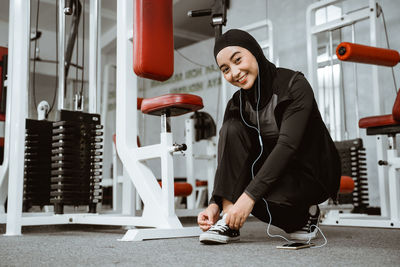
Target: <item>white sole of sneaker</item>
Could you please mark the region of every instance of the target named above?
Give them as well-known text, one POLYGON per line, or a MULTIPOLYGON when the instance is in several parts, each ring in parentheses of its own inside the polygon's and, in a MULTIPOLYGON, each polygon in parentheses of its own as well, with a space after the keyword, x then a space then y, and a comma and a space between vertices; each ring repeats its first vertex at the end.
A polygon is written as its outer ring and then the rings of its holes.
POLYGON ((239 241, 240 239, 240 237, 230 237, 213 234, 205 233, 204 233, 200 235, 199 240, 201 243, 208 244, 226 244, 232 242, 239 241))
POLYGON ((314 239, 317 237, 317 231, 313 231, 312 233, 306 233, 308 234, 300 233, 293 233, 289 234, 289 238, 291 239, 303 241, 306 241, 314 239))

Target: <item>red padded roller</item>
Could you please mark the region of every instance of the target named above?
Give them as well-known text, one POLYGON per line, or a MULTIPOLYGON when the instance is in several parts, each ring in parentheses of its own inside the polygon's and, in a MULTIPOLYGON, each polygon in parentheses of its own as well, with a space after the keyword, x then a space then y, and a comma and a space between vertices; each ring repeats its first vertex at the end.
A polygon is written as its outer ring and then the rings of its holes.
POLYGON ((355 185, 354 180, 349 176, 341 176, 340 187, 339 192, 343 194, 350 193, 352 193, 354 191, 355 185))
POLYGON ((152 98, 143 99, 141 109, 143 113, 153 115, 160 115, 164 112, 168 110, 171 116, 177 116, 182 115, 186 113, 196 111, 203 108, 202 98, 196 95, 188 94, 168 94, 152 98))
MULTIPOLYGON (((183 197, 188 196, 192 193, 193 188, 192 188, 191 184, 184 182, 175 182, 174 185, 174 194, 175 196, 179 196, 183 197)), ((160 186, 162 187, 162 183, 163 182, 159 181, 160 186)))
POLYGON ((337 46, 336 53, 339 60, 346 61, 362 63, 380 65, 394 67, 400 60, 400 55, 398 51, 394 50, 374 47, 357 44, 345 42, 342 42, 337 46))
POLYGON ((136 0, 133 42, 134 50, 133 56, 134 66, 134 71, 138 76, 160 81, 164 81, 171 77, 173 73, 174 67, 173 23, 172 8, 172 0, 136 0))

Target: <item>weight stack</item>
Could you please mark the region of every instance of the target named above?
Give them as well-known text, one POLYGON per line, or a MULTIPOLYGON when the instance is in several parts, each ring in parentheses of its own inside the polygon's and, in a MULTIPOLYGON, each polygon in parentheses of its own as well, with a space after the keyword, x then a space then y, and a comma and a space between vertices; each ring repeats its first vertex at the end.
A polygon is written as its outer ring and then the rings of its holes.
POLYGON ((52 127, 52 123, 48 121, 42 121, 26 119, 25 156, 24 154, 24 181, 23 204, 23 210, 28 211, 32 206, 37 205, 42 207, 45 205, 50 205, 50 187, 51 165, 51 149, 52 127))
POLYGON ((350 199, 346 198, 346 196, 340 193, 338 199, 340 204, 351 203, 355 206, 353 212, 358 213, 364 213, 367 209, 369 205, 368 184, 367 176, 366 159, 366 154, 365 149, 363 145, 362 139, 358 138, 358 139, 347 140, 345 141, 335 142, 336 147, 338 150, 341 159, 342 169, 342 175, 344 175, 352 177, 355 183, 355 187, 350 199))
POLYGON ((100 185, 102 172, 101 173, 102 151, 102 125, 100 125, 100 115, 96 114, 90 114, 78 111, 71 111, 61 110, 60 115, 60 120, 53 123, 52 149, 51 192, 51 201, 54 205, 55 214, 63 214, 64 210, 64 205, 71 205, 76 206, 89 205, 89 213, 96 213, 96 209, 97 203, 101 202, 101 198, 102 194, 100 185))

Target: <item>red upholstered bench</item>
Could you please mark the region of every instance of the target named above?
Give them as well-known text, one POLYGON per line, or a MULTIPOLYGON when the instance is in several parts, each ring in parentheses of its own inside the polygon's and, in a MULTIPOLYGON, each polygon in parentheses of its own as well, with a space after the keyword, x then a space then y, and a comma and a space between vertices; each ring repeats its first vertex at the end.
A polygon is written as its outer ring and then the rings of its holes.
POLYGON ((168 116, 177 116, 196 111, 202 109, 203 105, 202 98, 198 96, 189 94, 167 94, 160 96, 151 98, 143 99, 141 107, 141 111, 146 114, 160 116, 164 114, 168 116))
POLYGON ((395 135, 400 132, 400 89, 395 100, 392 110, 392 114, 377 116, 368 117, 360 119, 359 124, 359 128, 366 128, 367 132, 367 135, 395 135))
MULTIPOLYGON (((162 123, 165 127, 162 131, 170 132, 170 125, 169 121, 171 116, 179 116, 187 113, 196 111, 202 109, 203 105, 202 98, 198 96, 190 94, 167 94, 165 95, 143 99, 141 103, 141 111, 146 114, 160 116, 162 117, 162 123)), ((192 184, 185 182, 174 182, 174 188, 175 196, 188 196, 192 193, 193 189, 192 184)))

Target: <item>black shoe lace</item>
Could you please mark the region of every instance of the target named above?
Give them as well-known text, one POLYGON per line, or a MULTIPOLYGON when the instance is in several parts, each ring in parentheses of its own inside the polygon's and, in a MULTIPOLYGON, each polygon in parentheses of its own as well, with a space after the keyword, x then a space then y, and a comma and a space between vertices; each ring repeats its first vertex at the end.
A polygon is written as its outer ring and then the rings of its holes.
POLYGON ((229 226, 225 224, 220 224, 218 223, 212 226, 211 227, 209 230, 212 231, 227 231, 229 228, 229 226))

